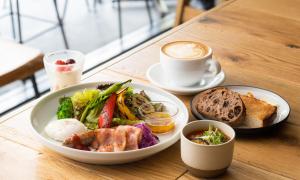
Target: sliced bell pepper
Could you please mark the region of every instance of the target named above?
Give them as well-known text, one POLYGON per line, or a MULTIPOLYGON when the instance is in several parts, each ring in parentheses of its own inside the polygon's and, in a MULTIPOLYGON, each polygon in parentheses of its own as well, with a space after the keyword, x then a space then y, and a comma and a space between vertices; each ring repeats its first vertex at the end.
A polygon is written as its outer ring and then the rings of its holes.
POLYGON ((117 101, 117 103, 118 107, 120 112, 121 112, 125 119, 134 120, 138 120, 138 119, 129 109, 126 105, 125 102, 125 95, 126 91, 121 92, 118 96, 117 101))
POLYGON ((116 93, 114 93, 107 99, 98 119, 98 127, 101 128, 110 128, 112 121, 114 111, 117 97, 116 93))

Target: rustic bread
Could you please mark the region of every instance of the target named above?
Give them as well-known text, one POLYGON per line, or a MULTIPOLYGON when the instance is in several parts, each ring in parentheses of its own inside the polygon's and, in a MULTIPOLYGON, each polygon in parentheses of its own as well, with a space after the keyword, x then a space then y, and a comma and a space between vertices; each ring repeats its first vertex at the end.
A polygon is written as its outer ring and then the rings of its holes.
POLYGON ((257 128, 259 127, 263 127, 271 123, 272 122, 272 118, 270 118, 272 115, 276 113, 277 109, 277 107, 267 103, 267 102, 257 99, 250 93, 246 94, 248 95, 240 95, 245 106, 247 110, 246 113, 246 117, 244 123, 247 127, 257 128))
POLYGON ((207 118, 216 120, 235 126, 239 125, 244 120, 245 116, 245 107, 238 93, 232 91, 226 88, 222 87, 218 87, 216 88, 210 89, 200 93, 197 97, 197 102, 196 106, 198 112, 205 116, 207 118))

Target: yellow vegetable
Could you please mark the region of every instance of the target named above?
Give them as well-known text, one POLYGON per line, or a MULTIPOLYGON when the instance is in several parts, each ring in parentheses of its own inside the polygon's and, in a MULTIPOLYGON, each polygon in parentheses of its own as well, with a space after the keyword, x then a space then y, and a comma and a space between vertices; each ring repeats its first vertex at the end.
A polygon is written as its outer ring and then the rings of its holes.
POLYGON ((131 120, 138 120, 138 119, 129 109, 126 105, 125 102, 125 92, 127 91, 124 91, 120 93, 117 98, 117 102, 118 108, 121 113, 121 114, 125 116, 124 118, 131 120))

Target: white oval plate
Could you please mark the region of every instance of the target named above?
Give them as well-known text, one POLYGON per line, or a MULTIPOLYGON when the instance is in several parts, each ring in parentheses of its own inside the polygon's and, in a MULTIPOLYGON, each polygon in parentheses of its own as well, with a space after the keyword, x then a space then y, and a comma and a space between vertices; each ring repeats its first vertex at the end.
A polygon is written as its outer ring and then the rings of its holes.
MULTIPOLYGON (((231 90, 240 94, 246 95, 249 91, 250 92, 255 96, 255 98, 266 101, 270 104, 277 106, 277 112, 276 116, 272 117, 274 118, 272 123, 264 127, 249 127, 241 125, 242 126, 232 127, 238 132, 236 133, 245 134, 254 134, 258 133, 263 132, 272 128, 276 127, 286 120, 287 120, 288 117, 290 112, 290 107, 287 101, 277 94, 271 91, 263 89, 257 87, 238 85, 226 85, 223 87, 225 87, 231 90)), ((205 119, 205 117, 198 112, 197 112, 196 108, 193 104, 193 100, 196 99, 197 94, 191 101, 191 105, 192 113, 196 118, 201 119, 205 119)))
POLYGON ((206 78, 204 79, 208 82, 202 86, 199 81, 199 83, 195 85, 187 87, 175 86, 171 84, 164 78, 163 74, 163 70, 160 63, 156 63, 149 67, 147 71, 146 75, 149 81, 153 84, 158 87, 166 90, 174 94, 183 95, 188 95, 195 94, 201 91, 217 86, 224 82, 225 78, 225 74, 223 70, 213 78, 206 78))
POLYGON ((74 86, 50 93, 39 101, 33 108, 31 115, 31 121, 30 121, 33 132, 42 144, 52 150, 64 156, 82 162, 96 164, 121 164, 136 161, 148 157, 165 149, 175 143, 180 137, 181 130, 188 121, 188 111, 183 102, 173 95, 160 89, 149 86, 136 83, 130 83, 129 86, 132 86, 136 91, 145 90, 145 91, 153 101, 168 101, 177 105, 179 110, 174 119, 176 124, 175 129, 171 132, 163 134, 158 134, 160 141, 158 144, 147 148, 121 152, 94 152, 78 150, 63 146, 60 142, 55 141, 48 137, 44 132, 45 126, 51 121, 56 120, 56 112, 59 104, 58 99, 64 96, 71 96, 74 92, 88 88, 95 88, 102 83, 114 83, 112 82, 99 82, 95 83, 87 83, 74 86))

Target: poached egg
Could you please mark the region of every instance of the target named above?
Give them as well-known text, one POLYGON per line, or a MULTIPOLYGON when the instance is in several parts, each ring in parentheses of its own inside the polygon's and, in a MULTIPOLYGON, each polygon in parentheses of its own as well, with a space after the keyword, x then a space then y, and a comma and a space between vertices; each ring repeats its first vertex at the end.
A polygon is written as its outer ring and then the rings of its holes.
POLYGON ((79 120, 71 118, 67 119, 63 119, 51 121, 45 128, 45 133, 51 138, 57 141, 63 141, 67 138, 74 134, 77 134, 82 133, 87 131, 87 129, 84 124, 82 124, 79 120))

